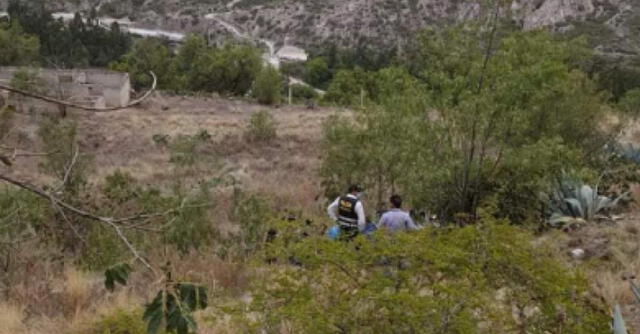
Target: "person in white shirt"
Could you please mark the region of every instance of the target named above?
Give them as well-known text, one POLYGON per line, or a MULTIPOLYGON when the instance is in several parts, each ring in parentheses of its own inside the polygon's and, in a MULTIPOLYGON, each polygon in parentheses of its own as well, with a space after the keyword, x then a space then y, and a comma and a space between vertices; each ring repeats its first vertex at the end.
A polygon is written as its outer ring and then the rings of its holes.
POLYGON ((348 190, 348 193, 344 196, 339 197, 327 207, 327 212, 330 218, 338 224, 340 228, 341 239, 349 240, 356 236, 358 233, 363 232, 366 226, 366 219, 362 202, 360 198, 363 189, 357 185, 351 185, 348 190))
POLYGON ((383 214, 378 224, 378 228, 393 232, 402 231, 407 231, 416 230, 420 228, 420 227, 416 225, 409 214, 401 209, 402 204, 402 200, 401 196, 397 195, 392 195, 390 198, 390 203, 392 208, 383 214))

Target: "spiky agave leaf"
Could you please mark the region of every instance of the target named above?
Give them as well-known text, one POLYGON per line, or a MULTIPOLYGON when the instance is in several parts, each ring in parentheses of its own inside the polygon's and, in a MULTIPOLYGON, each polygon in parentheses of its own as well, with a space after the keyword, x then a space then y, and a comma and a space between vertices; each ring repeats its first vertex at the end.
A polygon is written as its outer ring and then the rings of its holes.
POLYGON ((628 332, 626 328, 625 322, 622 316, 619 305, 616 305, 614 309, 613 322, 613 333, 616 334, 628 334, 628 332))

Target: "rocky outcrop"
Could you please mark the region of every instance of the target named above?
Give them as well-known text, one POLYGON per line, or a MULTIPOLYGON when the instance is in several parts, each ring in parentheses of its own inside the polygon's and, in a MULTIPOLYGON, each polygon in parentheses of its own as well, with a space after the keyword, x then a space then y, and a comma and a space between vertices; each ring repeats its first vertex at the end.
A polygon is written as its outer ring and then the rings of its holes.
MULTIPOLYGON (((47 2, 51 9, 61 11, 88 10, 95 5, 103 15, 128 16, 141 24, 169 30, 206 32, 217 31, 215 22, 203 19, 206 14, 217 13, 227 21, 234 23, 248 33, 282 43, 287 36, 296 45, 310 46, 325 41, 352 46, 361 43, 394 46, 404 42, 415 32, 427 26, 437 26, 472 19, 484 14, 489 8, 483 8, 478 1, 445 0, 218 0, 53 0, 47 2)), ((548 27, 555 31, 589 35, 594 47, 602 52, 619 55, 638 54, 640 25, 640 0, 514 0, 506 14, 524 29, 548 27)), ((5 5, 9 0, 0 0, 0 9, 5 5)))

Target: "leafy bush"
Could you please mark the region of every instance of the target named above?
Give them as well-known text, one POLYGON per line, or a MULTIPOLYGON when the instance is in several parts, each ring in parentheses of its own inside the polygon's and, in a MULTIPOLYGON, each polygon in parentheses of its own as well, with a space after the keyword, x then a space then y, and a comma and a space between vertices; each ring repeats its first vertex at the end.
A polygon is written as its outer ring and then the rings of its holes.
POLYGON ((44 120, 40 125, 38 133, 42 140, 45 152, 50 152, 46 156, 46 162, 41 165, 44 170, 52 176, 56 178, 59 184, 55 185, 60 192, 66 192, 71 196, 77 195, 87 184, 87 175, 91 166, 91 158, 88 152, 80 152, 76 137, 77 133, 77 125, 74 121, 49 117, 44 120))
POLYGON ((297 99, 301 99, 308 100, 315 99, 318 97, 318 93, 311 87, 306 85, 298 84, 294 84, 290 86, 291 90, 292 98, 297 99))
POLYGON ((230 218, 239 225, 239 231, 231 238, 227 241, 232 249, 235 247, 239 249, 238 255, 243 258, 255 252, 261 245, 264 242, 270 217, 270 208, 266 200, 259 196, 252 194, 248 195, 238 189, 234 189, 233 205, 230 218))
POLYGON ((329 80, 331 76, 327 62, 322 57, 318 57, 310 60, 305 64, 305 70, 304 77, 306 82, 312 86, 317 87, 324 88, 329 80))
POLYGON ((259 73, 253 86, 253 94, 260 103, 270 105, 279 103, 281 99, 282 79, 277 69, 269 66, 265 68, 259 73))
POLYGON ((172 65, 172 56, 170 51, 160 40, 148 38, 137 41, 128 53, 122 57, 120 61, 109 64, 111 69, 119 71, 128 72, 131 78, 131 82, 135 89, 140 89, 145 88, 150 86, 152 82, 152 76, 148 73, 152 70, 157 77, 158 83, 158 88, 168 90, 179 89, 176 77, 175 69, 172 65))
POLYGON ((0 66, 18 66, 31 65, 37 63, 40 46, 39 40, 36 36, 25 34, 17 21, 14 22, 8 27, 3 24, 0 24, 0 49, 4 51, 0 55, 0 66))
POLYGON ((255 142, 267 142, 272 140, 276 138, 277 134, 277 130, 276 129, 277 125, 275 120, 273 116, 266 110, 262 110, 250 116, 248 128, 246 134, 247 140, 255 142))
POLYGON ((635 117, 640 116, 640 88, 636 88, 626 92, 625 94, 621 99, 618 104, 621 110, 635 117))
POLYGON ((193 56, 193 62, 188 62, 188 69, 186 73, 189 85, 186 88, 192 91, 196 91, 217 92, 222 94, 245 95, 248 93, 262 68, 262 61, 259 50, 254 46, 243 44, 228 44, 221 48, 208 48, 193 56))
POLYGON ((196 135, 179 135, 169 144, 170 152, 170 161, 179 167, 193 167, 199 163, 204 162, 211 162, 216 156, 203 152, 205 146, 212 138, 208 131, 204 130, 200 130, 196 135))
POLYGON ((288 263, 293 256, 301 266, 273 266, 258 283, 253 293, 254 299, 249 312, 256 311, 262 315, 252 322, 256 331, 276 332, 285 326, 292 332, 327 333, 353 332, 362 333, 510 333, 517 329, 523 332, 538 332, 553 331, 559 328, 568 333, 603 333, 609 330, 609 318, 603 304, 595 304, 587 293, 588 284, 585 278, 566 269, 543 249, 535 248, 529 233, 505 223, 488 221, 483 224, 457 229, 433 230, 429 229, 414 233, 394 234, 379 233, 370 238, 359 237, 352 243, 336 243, 319 236, 300 239, 289 239, 288 243, 275 242, 268 246, 271 255, 275 254, 281 263, 288 263))

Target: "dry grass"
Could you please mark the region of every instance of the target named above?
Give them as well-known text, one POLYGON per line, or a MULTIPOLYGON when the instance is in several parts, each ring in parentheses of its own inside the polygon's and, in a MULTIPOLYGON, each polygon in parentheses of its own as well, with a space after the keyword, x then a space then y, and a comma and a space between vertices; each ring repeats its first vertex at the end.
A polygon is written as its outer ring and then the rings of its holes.
POLYGON ((541 238, 545 246, 554 247, 555 252, 565 255, 565 259, 569 265, 578 266, 583 269, 595 293, 608 305, 620 304, 623 309, 624 316, 631 333, 640 333, 640 311, 637 306, 638 303, 632 293, 628 278, 640 274, 640 216, 630 215, 625 219, 616 223, 606 224, 592 224, 567 234, 563 232, 558 232, 547 234, 541 238), (568 254, 574 248, 581 248, 585 250, 585 258, 580 260, 574 260, 568 254))
POLYGON ((26 329, 23 322, 25 318, 24 309, 20 307, 7 304, 0 304, 0 334, 12 334, 25 333, 26 329))

